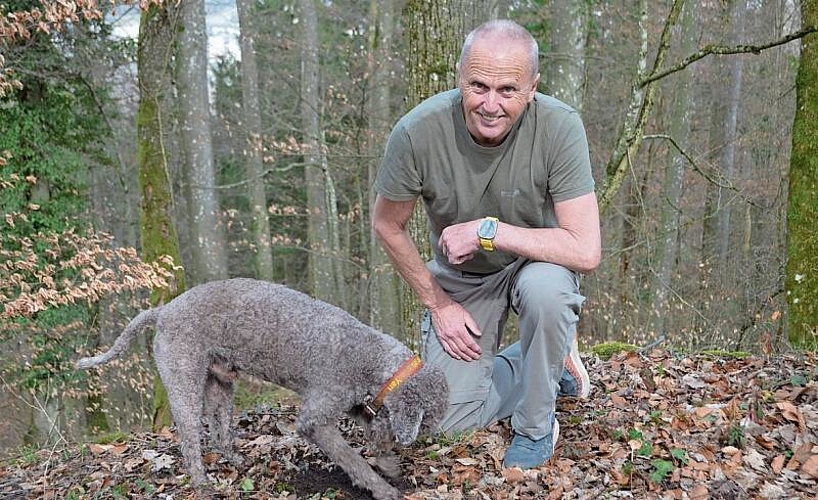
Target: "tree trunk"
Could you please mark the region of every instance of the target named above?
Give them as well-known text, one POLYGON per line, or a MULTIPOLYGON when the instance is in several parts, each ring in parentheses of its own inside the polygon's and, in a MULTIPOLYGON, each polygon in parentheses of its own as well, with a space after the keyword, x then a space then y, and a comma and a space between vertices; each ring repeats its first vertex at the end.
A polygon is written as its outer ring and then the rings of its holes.
POLYGON ((307 192, 309 264, 309 282, 312 293, 317 298, 339 305, 335 283, 336 277, 334 269, 332 252, 333 238, 330 227, 325 165, 321 143, 320 116, 318 34, 318 20, 314 0, 299 0, 301 19, 301 110, 304 156, 304 171, 307 192))
MULTIPOLYGON (((653 303, 649 311, 650 316, 649 331, 654 337, 664 334, 673 272, 675 268, 680 216, 679 210, 686 159, 677 149, 670 148, 663 184, 663 195, 660 201, 660 221, 658 239, 655 244, 656 252, 653 262, 653 303)), ((679 145, 687 144, 689 128, 688 112, 690 105, 691 72, 677 73, 672 96, 672 102, 670 132, 671 138, 679 145)), ((695 47, 698 32, 697 27, 698 10, 696 2, 689 2, 685 4, 681 25, 681 53, 690 53, 695 47)))
MULTIPOLYGON (((716 76, 713 91, 711 125, 708 150, 712 152, 710 159, 712 177, 719 180, 719 186, 712 182, 708 183, 706 191, 702 237, 702 254, 700 264, 700 296, 703 300, 699 307, 700 311, 706 312, 715 301, 708 299, 713 296, 721 296, 723 292, 718 286, 727 276, 726 268, 730 250, 731 205, 729 199, 732 194, 721 186, 734 177, 735 167, 736 135, 743 63, 741 57, 723 56, 716 62, 716 76)), ((740 42, 743 34, 742 26, 743 12, 746 8, 744 0, 732 0, 721 13, 721 23, 726 41, 740 42)))
POLYGON ((247 0, 236 0, 240 30, 242 109, 243 134, 245 138, 244 151, 246 177, 251 210, 251 231, 254 248, 253 260, 256 276, 261 280, 273 281, 273 260, 264 176, 264 169, 262 153, 262 129, 258 82, 259 76, 254 45, 256 36, 254 2, 247 0))
MULTIPOLYGON (((818 243, 816 239, 815 222, 818 218, 818 34, 814 33, 803 38, 796 87, 796 112, 793 124, 793 137, 790 168, 787 219, 788 224, 786 277, 785 282, 788 304, 788 337, 794 345, 815 349, 818 330, 818 243)), ((801 0, 802 26, 818 26, 818 0, 801 0)))
POLYGON ((547 80, 547 87, 549 94, 557 98, 581 112, 583 103, 585 82, 585 47, 587 36, 590 4, 583 0, 552 0, 550 5, 551 17, 549 36, 550 49, 544 76, 547 80))
MULTIPOLYGON (((371 0, 369 16, 370 24, 367 68, 368 80, 365 106, 368 123, 366 152, 371 159, 368 163, 368 186, 374 186, 379 160, 382 155, 385 140, 390 128, 390 102, 391 96, 389 78, 394 19, 393 0, 371 0)), ((400 280, 376 238, 369 231, 369 323, 374 327, 395 335, 401 335, 400 322, 399 295, 400 280)), ((368 189, 368 205, 370 209, 374 204, 376 193, 374 189, 368 189)))
POLYGON ((192 254, 190 274, 195 284, 226 278, 228 274, 224 235, 219 218, 219 205, 215 177, 214 160, 210 127, 207 49, 204 0, 182 0, 179 4, 181 25, 178 31, 177 62, 177 77, 179 116, 181 137, 180 141, 186 185, 185 191, 190 219, 192 254))
MULTIPOLYGON (((168 161, 163 139, 170 132, 164 127, 169 120, 165 113, 171 103, 165 92, 170 88, 170 74, 169 69, 173 28, 170 20, 173 4, 160 7, 153 4, 141 14, 140 21, 137 60, 137 67, 140 95, 137 123, 138 161, 141 201, 140 212, 140 237, 142 245, 142 259, 150 263, 165 255, 169 255, 177 265, 181 263, 176 232, 172 221, 173 205, 168 169, 168 161)), ((154 412, 153 425, 156 430, 171 423, 171 419, 166 394, 158 375, 155 380, 154 412)), ((153 290, 151 298, 152 305, 167 303, 185 288, 184 273, 178 269, 174 271, 175 281, 173 288, 153 290)))
MULTIPOLYGON (((408 0, 403 13, 408 50, 406 69, 408 75, 407 105, 410 109, 432 95, 456 87, 456 65, 464 38, 472 29, 490 18, 495 6, 490 0, 443 0, 431 2, 420 0, 408 0)), ((403 334, 401 338, 411 343, 410 339, 419 339, 419 323, 423 308, 409 287, 404 282, 401 293, 403 334)), ((427 261, 431 259, 431 252, 427 220, 422 204, 419 203, 409 223, 409 230, 422 258, 427 261)))

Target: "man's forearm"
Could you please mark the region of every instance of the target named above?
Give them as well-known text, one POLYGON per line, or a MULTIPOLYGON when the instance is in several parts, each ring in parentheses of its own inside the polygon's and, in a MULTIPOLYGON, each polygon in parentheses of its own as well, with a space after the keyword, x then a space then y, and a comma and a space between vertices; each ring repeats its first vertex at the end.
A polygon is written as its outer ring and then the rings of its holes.
POLYGON ((427 307, 434 309, 450 303, 451 299, 437 283, 427 268, 409 234, 406 230, 393 229, 375 232, 385 252, 398 272, 418 296, 421 302, 427 307))

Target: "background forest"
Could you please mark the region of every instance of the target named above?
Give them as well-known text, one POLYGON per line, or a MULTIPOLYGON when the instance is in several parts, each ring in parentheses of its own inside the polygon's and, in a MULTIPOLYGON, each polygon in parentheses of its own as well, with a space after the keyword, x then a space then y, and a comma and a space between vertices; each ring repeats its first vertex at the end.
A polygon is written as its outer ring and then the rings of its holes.
MULTIPOLYGON (((815 39, 816 2, 787 0, 662 1, 423 0, 237 0, 236 51, 208 58, 205 0, 98 7, 90 0, 54 4, 29 0, 3 0, 0 12, 0 200, 4 215, 0 237, 0 298, 5 306, 0 325, 0 454, 94 431, 145 428, 161 416, 154 413, 154 380, 145 337, 132 356, 104 374, 76 373, 71 366, 81 354, 110 344, 137 310, 167 299, 198 283, 233 276, 249 276, 283 283, 330 302, 417 348, 418 307, 372 239, 369 222, 373 180, 390 127, 410 107, 435 92, 454 86, 454 66, 462 39, 471 28, 490 18, 509 17, 529 28, 541 45, 541 90, 578 108, 585 124, 602 208, 603 263, 582 282, 586 300, 579 334, 582 346, 617 340, 641 346, 657 342, 677 350, 725 349, 772 354, 798 347, 816 348, 816 307, 805 290, 816 290, 815 238, 810 229, 816 209, 815 136, 805 129, 794 141, 802 40, 815 39), (114 36, 118 15, 130 10, 140 18, 137 39, 114 36), (790 166, 801 143, 800 188, 806 191, 794 203, 790 166)), ((426 223, 419 216, 414 232, 422 242, 426 223)))

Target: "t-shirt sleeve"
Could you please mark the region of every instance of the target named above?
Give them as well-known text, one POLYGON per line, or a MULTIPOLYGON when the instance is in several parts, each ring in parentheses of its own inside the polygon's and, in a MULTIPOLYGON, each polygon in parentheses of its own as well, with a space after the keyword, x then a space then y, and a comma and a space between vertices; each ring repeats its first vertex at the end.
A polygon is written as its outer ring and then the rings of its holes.
POLYGON ((416 198, 421 194, 422 181, 416 165, 411 139, 405 128, 399 122, 392 131, 387 142, 383 159, 379 168, 374 187, 379 194, 392 201, 408 201, 416 198))
POLYGON ((554 202, 569 200, 589 193, 594 191, 594 186, 586 133, 579 115, 575 112, 569 112, 558 127, 554 134, 552 161, 548 179, 549 191, 554 202))

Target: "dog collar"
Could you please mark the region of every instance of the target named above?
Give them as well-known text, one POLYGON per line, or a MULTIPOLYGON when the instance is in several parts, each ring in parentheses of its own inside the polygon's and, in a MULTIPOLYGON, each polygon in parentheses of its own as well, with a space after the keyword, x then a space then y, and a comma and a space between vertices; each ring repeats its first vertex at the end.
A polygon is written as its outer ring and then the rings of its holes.
POLYGON ((381 388, 377 396, 370 402, 364 405, 365 412, 370 418, 374 418, 383 406, 386 396, 397 388, 404 382, 419 371, 423 364, 419 357, 415 355, 402 363, 399 367, 381 388))

